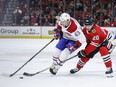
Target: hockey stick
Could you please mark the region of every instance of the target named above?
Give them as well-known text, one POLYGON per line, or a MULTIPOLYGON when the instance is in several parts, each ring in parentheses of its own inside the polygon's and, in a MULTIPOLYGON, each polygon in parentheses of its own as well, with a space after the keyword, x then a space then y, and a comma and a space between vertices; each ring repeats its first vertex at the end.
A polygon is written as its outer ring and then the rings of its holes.
POLYGON ((37 55, 45 48, 52 42, 54 41, 54 38, 48 43, 40 50, 33 56, 25 63, 18 69, 13 73, 8 76, 11 77, 13 76, 21 69, 29 62, 37 55))
MULTIPOLYGON (((50 69, 51 66, 48 67, 35 73, 31 73, 25 72, 22 74, 25 76, 33 76, 45 71, 49 69, 50 69)), ((78 55, 75 55, 63 61, 64 62, 68 61, 68 60, 72 59, 78 55)))

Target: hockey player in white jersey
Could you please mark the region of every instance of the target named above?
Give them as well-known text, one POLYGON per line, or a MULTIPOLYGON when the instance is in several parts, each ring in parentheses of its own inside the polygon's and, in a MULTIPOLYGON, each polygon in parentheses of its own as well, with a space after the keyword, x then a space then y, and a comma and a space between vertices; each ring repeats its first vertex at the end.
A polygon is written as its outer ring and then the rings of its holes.
POLYGON ((82 42, 82 41, 81 37, 84 36, 81 30, 81 27, 79 23, 67 13, 62 13, 59 18, 57 25, 57 26, 54 30, 54 35, 55 39, 59 39, 59 41, 56 46, 53 52, 54 52, 53 55, 53 62, 51 68, 48 70, 54 75, 56 75, 57 72, 62 65, 63 67, 64 62, 63 61, 68 58, 69 55, 81 46, 82 42), (61 34, 62 31, 62 36, 61 34))

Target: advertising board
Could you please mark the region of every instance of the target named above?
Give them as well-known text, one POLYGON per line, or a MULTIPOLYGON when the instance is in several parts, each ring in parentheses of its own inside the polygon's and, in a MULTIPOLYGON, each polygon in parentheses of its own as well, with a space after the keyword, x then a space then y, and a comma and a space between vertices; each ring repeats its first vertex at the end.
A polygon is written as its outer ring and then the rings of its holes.
MULTIPOLYGON (((39 26, 6 26, 8 27, 4 26, 0 26, 0 38, 53 38, 53 33, 54 35, 53 29, 56 27, 52 26, 41 26, 43 27, 39 26)), ((113 36, 116 35, 116 27, 102 27, 102 29, 107 29, 113 36)), ((83 37, 82 38, 83 40, 83 37)))

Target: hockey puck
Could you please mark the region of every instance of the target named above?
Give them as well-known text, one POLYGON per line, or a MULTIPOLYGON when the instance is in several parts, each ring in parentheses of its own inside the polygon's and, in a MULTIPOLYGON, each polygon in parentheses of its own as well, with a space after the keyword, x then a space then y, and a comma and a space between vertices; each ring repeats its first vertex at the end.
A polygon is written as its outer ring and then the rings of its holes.
POLYGON ((23 77, 20 77, 20 79, 23 79, 23 77))

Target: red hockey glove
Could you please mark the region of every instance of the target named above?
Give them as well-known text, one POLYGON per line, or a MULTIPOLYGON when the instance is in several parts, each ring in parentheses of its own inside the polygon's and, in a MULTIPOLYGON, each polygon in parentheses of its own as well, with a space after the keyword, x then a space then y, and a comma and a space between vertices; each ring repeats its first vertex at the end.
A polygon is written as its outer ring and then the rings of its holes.
POLYGON ((60 38, 60 30, 55 28, 54 31, 54 37, 56 40, 60 38))
POLYGON ((84 51, 82 50, 77 53, 77 54, 79 58, 83 58, 87 56, 86 55, 84 51))
POLYGON ((68 47, 68 48, 71 53, 75 51, 75 50, 79 47, 73 44, 73 46, 71 43, 68 47))
POLYGON ((67 47, 71 53, 73 52, 81 46, 81 44, 78 40, 75 44, 68 44, 67 47), (78 43, 78 44, 77 45, 77 43, 78 43))

